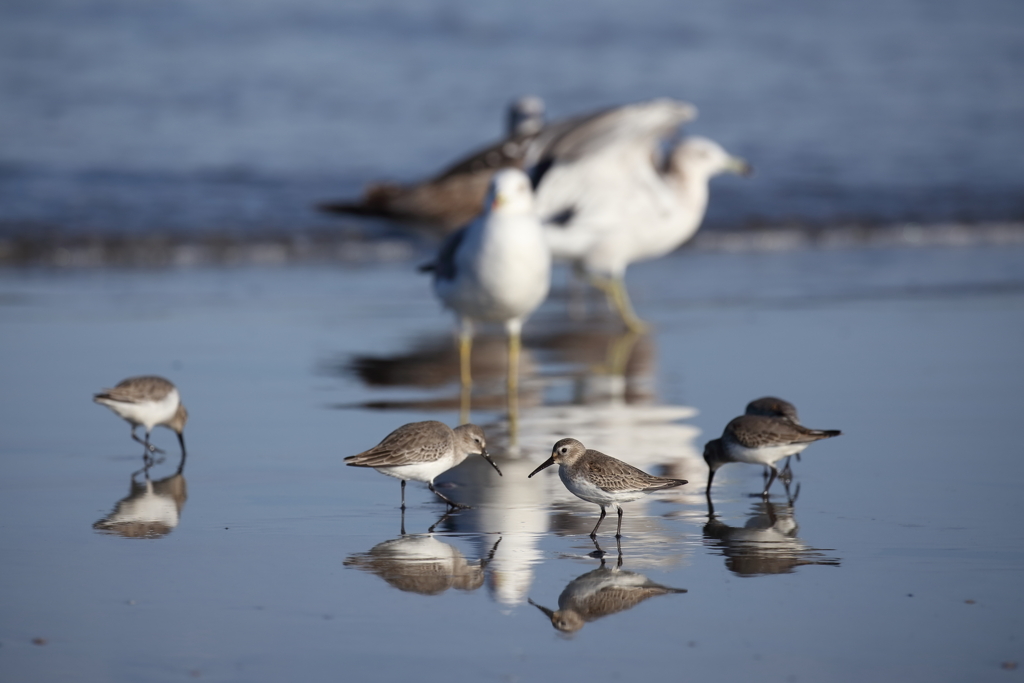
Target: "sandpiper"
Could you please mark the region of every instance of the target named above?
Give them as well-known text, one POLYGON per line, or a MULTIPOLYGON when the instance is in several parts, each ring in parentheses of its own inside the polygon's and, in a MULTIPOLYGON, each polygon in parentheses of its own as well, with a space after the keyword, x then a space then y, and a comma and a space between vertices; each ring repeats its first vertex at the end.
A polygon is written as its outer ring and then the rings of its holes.
POLYGON ((477 425, 465 424, 453 429, 438 421, 424 421, 403 425, 386 436, 379 444, 364 452, 344 458, 347 465, 358 467, 372 467, 380 473, 401 479, 402 509, 405 510, 405 491, 406 481, 411 480, 427 483, 429 490, 446 502, 450 508, 469 508, 449 499, 434 488, 433 481, 440 474, 460 464, 471 454, 479 454, 489 462, 500 475, 501 471, 487 453, 484 431, 477 425))
POLYGON ((145 446, 144 458, 149 461, 151 453, 163 453, 164 451, 149 443, 150 433, 155 426, 165 426, 171 429, 177 434, 181 449, 183 467, 186 454, 183 431, 188 418, 188 413, 180 398, 180 394, 174 384, 160 376, 137 376, 125 379, 112 388, 106 389, 94 395, 93 401, 108 407, 119 416, 131 424, 131 437, 145 446), (142 426, 146 429, 145 440, 140 440, 136 434, 137 426, 142 426))
POLYGON ((778 475, 775 463, 785 457, 799 453, 815 441, 841 435, 840 430, 812 430, 785 418, 769 417, 758 415, 744 415, 731 420, 724 430, 722 437, 710 441, 705 445, 704 458, 710 469, 706 493, 709 500, 712 483, 716 471, 725 464, 735 462, 764 465, 770 469, 771 473, 762 495, 767 498, 770 487, 778 475))
POLYGON ((434 290, 445 306, 457 314, 461 328, 459 343, 461 384, 465 393, 470 385, 470 355, 474 324, 478 322, 503 324, 508 338, 508 369, 507 380, 510 418, 514 421, 522 325, 527 317, 543 302, 549 292, 551 260, 541 225, 535 214, 529 178, 518 169, 503 169, 492 178, 484 212, 473 223, 447 238, 434 262, 422 268, 434 272, 434 290))
POLYGON ((589 537, 595 540, 598 529, 606 515, 606 507, 615 505, 618 515, 616 538, 621 538, 622 509, 621 503, 634 501, 649 493, 686 484, 687 480, 664 478, 650 475, 622 461, 597 451, 586 449, 581 442, 572 438, 566 438, 554 443, 551 457, 532 472, 529 477, 554 464, 559 464, 559 477, 569 491, 583 500, 599 505, 601 509, 600 517, 589 537))

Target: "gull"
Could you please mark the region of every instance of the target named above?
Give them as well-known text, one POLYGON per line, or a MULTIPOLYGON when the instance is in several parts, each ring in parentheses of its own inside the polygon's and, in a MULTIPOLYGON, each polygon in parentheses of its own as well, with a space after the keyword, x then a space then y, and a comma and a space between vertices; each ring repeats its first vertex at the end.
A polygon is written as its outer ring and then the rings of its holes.
POLYGON ((375 468, 379 473, 401 479, 402 510, 405 511, 405 488, 407 479, 427 483, 428 489, 444 501, 451 508, 465 508, 469 507, 450 500, 434 488, 433 481, 440 474, 460 464, 471 454, 478 454, 488 461, 500 475, 500 470, 486 451, 486 438, 481 427, 471 424, 465 424, 453 429, 438 421, 423 421, 403 425, 389 434, 378 444, 372 448, 344 459, 348 466, 375 468))
POLYGON ((549 292, 551 259, 541 226, 534 211, 533 196, 527 176, 517 169, 503 169, 493 176, 483 212, 474 222, 448 237, 443 244, 435 261, 420 268, 434 273, 433 288, 445 307, 453 311, 459 320, 460 377, 464 396, 468 396, 471 384, 470 361, 472 339, 476 322, 503 324, 508 340, 507 385, 510 417, 514 424, 522 325, 527 318, 543 301, 549 292))
POLYGON ((709 199, 709 179, 725 171, 748 176, 752 169, 745 160, 729 155, 720 145, 704 137, 685 137, 664 154, 663 145, 685 123, 696 118, 696 108, 688 103, 665 98, 618 107, 546 128, 532 146, 528 170, 536 187, 537 207, 554 258, 571 262, 575 271, 604 292, 630 330, 641 332, 647 325, 635 314, 623 281, 629 264, 666 255, 691 238, 701 225, 709 199))
POLYGON ((621 527, 623 512, 621 503, 634 501, 650 493, 687 484, 687 480, 664 478, 648 474, 624 462, 595 450, 586 449, 581 442, 572 438, 564 438, 554 444, 551 456, 527 477, 530 478, 542 470, 554 464, 559 464, 559 477, 569 491, 583 500, 599 505, 601 509, 599 520, 590 535, 591 539, 596 539, 597 532, 606 515, 606 507, 615 506, 618 516, 616 538, 621 538, 621 527))
POLYGON ((182 455, 181 467, 183 467, 186 454, 183 431, 188 418, 188 413, 180 399, 180 395, 175 385, 163 377, 155 376, 138 376, 125 379, 112 388, 102 390, 93 397, 94 402, 106 406, 119 416, 131 424, 131 437, 145 446, 144 458, 149 461, 151 453, 163 453, 164 451, 150 444, 150 434, 155 426, 165 426, 177 433, 182 455), (138 426, 145 427, 145 440, 139 439, 135 432, 138 426))
POLYGON ((361 198, 353 201, 328 202, 318 205, 321 211, 379 217, 422 226, 439 235, 444 235, 464 226, 480 213, 490 181, 495 171, 507 167, 522 167, 529 146, 544 126, 545 109, 543 100, 535 96, 524 96, 513 101, 508 108, 506 138, 474 152, 454 162, 434 176, 421 182, 405 185, 378 183, 369 185, 361 198))
POLYGON ((710 469, 706 492, 709 502, 712 483, 716 471, 724 465, 735 462, 765 465, 772 471, 762 494, 762 498, 767 498, 770 487, 778 475, 775 463, 785 457, 799 453, 815 441, 841 435, 840 430, 815 430, 804 427, 787 419, 757 415, 745 415, 734 418, 724 429, 722 437, 706 442, 703 456, 710 469))

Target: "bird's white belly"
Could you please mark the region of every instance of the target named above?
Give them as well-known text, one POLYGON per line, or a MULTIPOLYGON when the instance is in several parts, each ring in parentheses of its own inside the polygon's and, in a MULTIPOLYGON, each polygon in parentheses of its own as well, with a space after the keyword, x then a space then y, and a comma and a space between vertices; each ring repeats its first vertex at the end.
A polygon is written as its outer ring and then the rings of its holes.
POLYGON ((436 461, 421 463, 415 463, 397 466, 374 468, 379 472, 386 475, 404 480, 409 480, 430 483, 435 477, 451 468, 457 464, 453 458, 443 458, 436 461))
POLYGON ((644 496, 643 491, 608 492, 595 485, 585 478, 570 478, 565 467, 559 466, 559 476, 563 483, 570 492, 583 500, 605 507, 635 500, 644 496))
POLYGON ((180 402, 179 395, 176 388, 160 401, 146 401, 137 403, 121 402, 108 399, 101 399, 101 402, 122 418, 134 425, 142 425, 150 432, 154 426, 167 423, 174 417, 180 402))
POLYGON ((729 457, 737 462, 753 464, 771 465, 783 458, 803 451, 810 444, 786 444, 753 448, 748 448, 736 443, 731 443, 727 445, 729 457))

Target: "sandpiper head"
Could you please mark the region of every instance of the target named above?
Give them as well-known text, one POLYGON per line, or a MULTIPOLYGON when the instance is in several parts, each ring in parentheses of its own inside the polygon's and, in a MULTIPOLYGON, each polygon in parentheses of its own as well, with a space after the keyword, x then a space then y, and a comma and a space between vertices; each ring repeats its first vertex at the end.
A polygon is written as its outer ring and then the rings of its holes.
POLYGON ((746 407, 745 412, 746 415, 758 415, 762 416, 783 418, 795 423, 799 424, 799 419, 797 411, 794 405, 782 399, 776 397, 768 396, 751 401, 746 407))
POLYGON ((709 178, 722 173, 729 172, 744 176, 752 175, 753 170, 749 163, 741 158, 729 155, 720 145, 709 139, 695 136, 686 138, 676 146, 671 155, 671 166, 685 175, 693 174, 709 178))
POLYGON ((492 212, 513 213, 528 213, 533 211, 533 193, 530 180, 525 173, 518 169, 512 168, 506 168, 495 173, 491 181, 485 203, 485 207, 492 212))
POLYGON ((465 424, 457 427, 453 430, 456 438, 458 448, 464 452, 470 454, 479 454, 492 465, 497 472, 501 475, 501 471, 496 464, 491 458, 486 449, 486 437, 483 429, 475 424, 465 424))
POLYGON ((171 420, 167 423, 170 428, 180 435, 182 434, 188 419, 189 415, 183 403, 179 403, 178 407, 175 414, 171 420))
POLYGON ((570 466, 586 453, 586 449, 581 442, 572 438, 564 438, 555 443, 552 449, 552 453, 550 457, 530 474, 528 478, 532 477, 536 473, 554 464, 565 465, 570 466))
POLYGON ((554 611, 540 605, 528 599, 529 604, 535 606, 549 618, 553 626, 559 631, 565 633, 573 633, 577 631, 585 625, 585 621, 579 613, 571 610, 562 610, 554 611))
POLYGON ((729 461, 722 445, 721 438, 709 441, 705 445, 703 456, 711 471, 713 472, 729 461))
POLYGON ((531 135, 540 131, 545 122, 545 104, 541 98, 536 96, 523 96, 510 103, 508 111, 508 127, 507 132, 508 136, 531 135))

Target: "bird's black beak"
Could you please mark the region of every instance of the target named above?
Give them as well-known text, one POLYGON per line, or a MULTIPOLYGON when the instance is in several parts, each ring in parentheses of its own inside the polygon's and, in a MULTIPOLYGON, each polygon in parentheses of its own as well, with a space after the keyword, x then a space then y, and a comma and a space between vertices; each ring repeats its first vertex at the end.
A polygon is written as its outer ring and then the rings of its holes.
POLYGON ((483 449, 480 454, 485 460, 491 464, 494 469, 498 472, 499 476, 503 476, 500 469, 497 465, 492 459, 485 449, 483 449))
POLYGON ((555 464, 554 456, 552 455, 549 459, 544 462, 529 475, 528 478, 532 478, 535 474, 554 464, 555 464))
POLYGON ((181 449, 181 458, 177 472, 178 474, 182 473, 185 465, 186 455, 186 451, 183 433, 178 433, 178 438, 181 449))
POLYGON ((528 603, 536 607, 546 615, 550 619, 554 619, 554 612, 551 610, 536 603, 531 600, 533 599, 528 599, 528 603))

